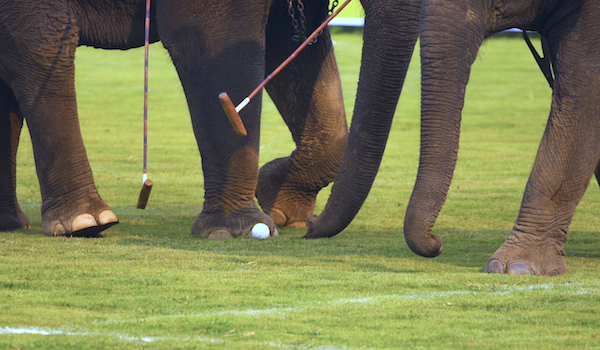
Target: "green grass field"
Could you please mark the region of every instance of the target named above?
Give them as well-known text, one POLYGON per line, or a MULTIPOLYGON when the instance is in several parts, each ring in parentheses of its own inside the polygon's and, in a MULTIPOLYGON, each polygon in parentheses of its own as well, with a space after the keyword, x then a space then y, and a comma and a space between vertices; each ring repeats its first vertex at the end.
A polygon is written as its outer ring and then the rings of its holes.
MULTIPOLYGON (((474 65, 463 117, 461 147, 453 184, 434 231, 444 240, 444 253, 436 259, 419 258, 407 248, 402 233, 403 217, 417 172, 419 140, 419 62, 416 54, 406 81, 381 169, 363 209, 347 229, 332 239, 303 240, 304 229, 280 229, 280 237, 258 242, 250 238, 223 241, 201 240, 190 235, 191 225, 202 205, 203 192, 200 160, 182 90, 169 58, 160 44, 153 45, 150 52, 149 175, 155 185, 146 211, 134 209, 141 185, 142 156, 143 49, 121 52, 79 48, 77 54, 77 88, 82 131, 99 192, 122 221, 100 239, 48 238, 41 233, 40 198, 29 136, 24 132, 19 153, 18 194, 23 208, 32 222, 32 229, 0 233, 0 349, 194 349, 323 349, 450 348, 531 349, 600 348, 600 240, 598 236, 600 197, 598 186, 593 182, 576 211, 566 247, 569 273, 558 277, 487 275, 482 272, 488 258, 510 233, 549 111, 551 92, 521 37, 488 39, 474 65)), ((352 114, 363 38, 354 32, 334 34, 348 116, 352 114)), ((292 138, 269 100, 265 97, 260 164, 293 151, 292 138)), ((325 206, 328 188, 319 195, 317 213, 325 206)))

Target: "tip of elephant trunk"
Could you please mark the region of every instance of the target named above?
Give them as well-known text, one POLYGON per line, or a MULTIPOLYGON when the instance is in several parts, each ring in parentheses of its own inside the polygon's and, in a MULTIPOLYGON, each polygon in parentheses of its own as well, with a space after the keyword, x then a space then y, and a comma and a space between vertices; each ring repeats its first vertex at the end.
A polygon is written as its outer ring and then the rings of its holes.
POLYGON ((319 223, 319 216, 312 214, 306 221, 308 229, 307 233, 301 238, 308 239, 329 238, 334 236, 342 230, 333 230, 322 227, 325 226, 319 223))
POLYGON ((434 234, 430 234, 424 239, 417 239, 419 240, 410 239, 410 236, 405 234, 405 238, 408 245, 411 250, 415 253, 423 257, 432 258, 439 256, 441 254, 443 249, 442 244, 442 239, 438 236, 434 234))

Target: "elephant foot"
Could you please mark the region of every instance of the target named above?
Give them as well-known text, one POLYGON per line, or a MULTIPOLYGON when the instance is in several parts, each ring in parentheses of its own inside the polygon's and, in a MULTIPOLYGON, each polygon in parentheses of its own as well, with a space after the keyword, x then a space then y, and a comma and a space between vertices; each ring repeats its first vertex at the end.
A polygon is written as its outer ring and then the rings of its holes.
POLYGON ((0 212, 0 231, 9 231, 24 228, 29 228, 30 226, 28 217, 22 212, 20 208, 17 203, 16 208, 12 208, 6 212, 0 212))
POLYGON ((99 197, 95 200, 82 203, 82 201, 48 210, 42 216, 42 226, 44 234, 51 236, 84 237, 101 237, 100 233, 119 222, 118 218, 99 197))
POLYGON ((554 238, 544 237, 538 237, 530 234, 518 233, 512 233, 499 249, 491 256, 485 268, 485 273, 501 273, 523 275, 541 275, 552 276, 567 273, 567 266, 565 258, 564 243, 554 238))
POLYGON ((288 157, 274 160, 266 164, 260 169, 256 192, 256 196, 260 205, 264 212, 268 214, 278 226, 297 227, 306 227, 306 220, 313 214, 317 195, 319 190, 311 189, 306 189, 305 185, 289 179, 289 172, 288 157))
POLYGON ((296 212, 297 215, 291 214, 289 215, 285 212, 290 213, 294 211, 292 210, 297 208, 288 206, 287 210, 280 205, 271 209, 267 214, 272 218, 276 225, 294 228, 303 228, 307 226, 306 219, 303 222, 302 218, 305 217, 305 211, 299 212, 301 213, 296 212))
MULTIPOLYGON (((0 213, 0 231, 10 231, 20 229, 24 227, 23 223, 20 219, 18 215, 11 214, 7 213, 0 213)), ((28 225, 28 220, 27 223, 28 225)))
POLYGON ((202 238, 215 239, 226 239, 235 238, 243 236, 251 236, 254 225, 261 223, 266 224, 269 228, 271 237, 275 236, 279 236, 277 229, 272 219, 260 210, 254 205, 253 207, 239 210, 229 214, 210 212, 203 210, 197 217, 192 226, 192 235, 202 238))

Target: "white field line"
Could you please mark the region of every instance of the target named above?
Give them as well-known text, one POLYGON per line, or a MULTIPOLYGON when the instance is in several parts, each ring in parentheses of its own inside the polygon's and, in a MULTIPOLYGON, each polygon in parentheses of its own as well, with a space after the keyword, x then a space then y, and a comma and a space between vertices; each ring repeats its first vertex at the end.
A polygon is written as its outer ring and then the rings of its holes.
MULTIPOLYGON (((237 316, 257 316, 274 314, 284 316, 288 313, 302 311, 316 307, 333 306, 347 304, 377 304, 394 300, 425 300, 467 295, 489 294, 506 295, 518 292, 535 292, 556 290, 559 286, 561 293, 576 295, 600 294, 600 287, 594 284, 590 285, 581 283, 567 283, 563 284, 550 284, 523 286, 499 286, 499 290, 491 291, 485 290, 481 292, 475 291, 459 291, 424 293, 412 293, 404 295, 387 295, 371 297, 344 299, 339 299, 328 302, 328 301, 313 302, 291 308, 272 308, 260 310, 230 310, 208 313, 169 315, 127 320, 110 320, 99 323, 104 324, 134 322, 145 322, 169 318, 192 317, 237 316)), ((113 333, 91 332, 75 332, 63 330, 50 330, 37 327, 5 327, 0 329, 0 334, 68 335, 73 336, 84 336, 97 335, 115 337, 124 340, 150 342, 168 340, 210 342, 222 342, 222 339, 191 337, 165 337, 143 336, 137 337, 113 333)), ((333 347, 314 348, 307 347, 313 349, 351 349, 346 347, 339 348, 333 347)), ((288 347, 282 344, 269 344, 281 347, 288 347)))
MULTIPOLYGON (((98 335, 102 336, 113 337, 123 340, 130 341, 138 341, 151 343, 157 341, 186 341, 207 342, 216 343, 224 341, 220 339, 181 337, 155 337, 151 336, 143 337, 136 337, 112 333, 90 332, 73 332, 62 330, 46 330, 39 328, 27 328, 21 327, 17 328, 5 327, 0 329, 0 335, 5 334, 23 334, 46 335, 66 335, 83 337, 86 336, 98 335)), ((301 349, 324 350, 351 350, 356 349, 367 350, 371 348, 356 348, 344 347, 326 346, 322 347, 300 346, 292 346, 279 343, 267 342, 269 343, 251 342, 247 342, 250 344, 263 344, 284 349, 301 349)))
POLYGON ((222 339, 199 338, 183 337, 184 338, 176 337, 154 337, 152 336, 136 337, 126 335, 122 335, 114 333, 90 332, 75 332, 63 330, 48 330, 36 327, 29 328, 21 327, 16 328, 10 327, 0 328, 0 335, 7 334, 22 334, 45 335, 59 335, 82 336, 98 336, 96 335, 115 337, 123 340, 136 341, 151 342, 165 340, 185 340, 207 342, 222 342, 222 339))
POLYGON ((518 292, 529 292, 550 291, 560 287, 574 290, 561 290, 561 293, 573 295, 592 294, 600 294, 600 286, 592 285, 586 285, 579 283, 569 283, 567 284, 550 284, 523 286, 509 286, 505 285, 499 286, 498 290, 491 291, 487 290, 480 291, 457 291, 426 293, 413 293, 402 295, 385 295, 370 297, 344 299, 340 299, 329 301, 320 301, 301 304, 295 307, 262 309, 258 310, 251 309, 247 310, 227 310, 215 312, 205 313, 182 314, 155 316, 144 318, 121 320, 109 320, 97 323, 109 324, 114 323, 144 322, 159 320, 159 319, 189 317, 246 316, 278 315, 284 317, 289 313, 298 312, 317 307, 325 307, 329 306, 334 307, 338 305, 349 304, 375 304, 386 303, 396 300, 425 300, 455 296, 486 294, 507 295, 518 292))

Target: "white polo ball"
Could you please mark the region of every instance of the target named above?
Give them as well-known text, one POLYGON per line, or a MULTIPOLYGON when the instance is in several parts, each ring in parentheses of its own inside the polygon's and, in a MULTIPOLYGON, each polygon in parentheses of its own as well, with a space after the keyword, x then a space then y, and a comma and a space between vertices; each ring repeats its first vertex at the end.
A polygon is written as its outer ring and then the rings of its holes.
POLYGON ((256 239, 257 240, 262 240, 267 238, 270 234, 270 230, 268 226, 266 224, 262 223, 258 223, 253 226, 253 227, 251 231, 252 237, 256 239))

